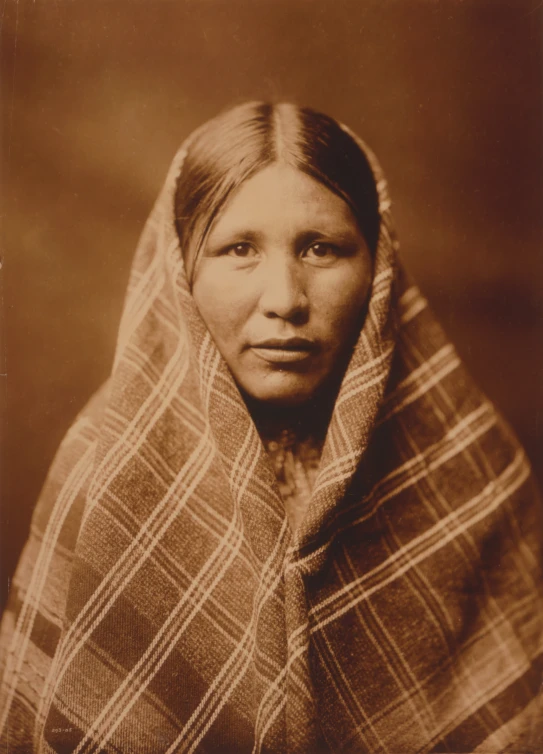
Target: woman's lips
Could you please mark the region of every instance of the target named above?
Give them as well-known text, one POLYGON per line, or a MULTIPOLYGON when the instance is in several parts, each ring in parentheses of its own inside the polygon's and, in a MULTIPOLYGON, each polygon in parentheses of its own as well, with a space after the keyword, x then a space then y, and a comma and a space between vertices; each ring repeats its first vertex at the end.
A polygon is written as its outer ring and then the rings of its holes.
POLYGON ((304 361, 308 359, 316 349, 316 344, 312 341, 302 338, 291 338, 287 339, 269 339, 252 344, 250 347, 254 354, 258 357, 269 363, 295 363, 304 361))

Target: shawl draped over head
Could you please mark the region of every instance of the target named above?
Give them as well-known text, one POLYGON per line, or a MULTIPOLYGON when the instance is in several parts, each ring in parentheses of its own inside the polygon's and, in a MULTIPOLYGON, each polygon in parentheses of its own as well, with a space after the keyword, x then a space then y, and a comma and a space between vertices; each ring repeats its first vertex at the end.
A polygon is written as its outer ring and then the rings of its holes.
POLYGON ((301 525, 292 533, 270 460, 245 404, 197 310, 187 282, 174 220, 174 195, 185 153, 181 148, 143 232, 133 264, 111 377, 80 415, 61 445, 36 509, 29 538, 15 577, 3 623, 2 751, 146 754, 209 752, 316 754, 320 752, 542 752, 543 714, 537 692, 542 680, 541 513, 529 465, 510 429, 474 385, 423 298, 399 264, 386 185, 374 157, 367 152, 379 191, 381 226, 367 314, 335 402, 310 503, 301 525))

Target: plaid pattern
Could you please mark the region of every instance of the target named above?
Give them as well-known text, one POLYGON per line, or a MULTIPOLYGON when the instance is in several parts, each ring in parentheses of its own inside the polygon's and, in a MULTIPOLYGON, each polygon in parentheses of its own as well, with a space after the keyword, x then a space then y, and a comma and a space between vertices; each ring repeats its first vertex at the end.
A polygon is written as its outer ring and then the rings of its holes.
POLYGON ((542 679, 540 510, 527 461, 509 429, 473 385, 419 292, 398 265, 385 184, 373 160, 383 217, 373 287, 366 320, 337 398, 307 516, 296 534, 291 533, 271 465, 249 414, 194 305, 187 286, 173 222, 173 191, 184 161, 181 150, 144 231, 133 266, 112 378, 75 423, 62 445, 40 499, 3 622, 4 677, 1 716, 3 752, 146 753, 209 752, 316 754, 320 752, 534 752, 543 750, 543 714, 536 694, 542 679))

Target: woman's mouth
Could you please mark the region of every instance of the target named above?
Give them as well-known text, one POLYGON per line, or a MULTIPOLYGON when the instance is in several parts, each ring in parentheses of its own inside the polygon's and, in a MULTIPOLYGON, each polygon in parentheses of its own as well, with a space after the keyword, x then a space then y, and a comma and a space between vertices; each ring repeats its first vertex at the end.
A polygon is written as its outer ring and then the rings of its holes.
POLYGON ((316 349, 316 343, 305 338, 295 337, 294 338, 280 339, 276 338, 264 340, 251 345, 250 347, 254 354, 258 357, 269 363, 298 363, 306 360, 313 354, 316 349))

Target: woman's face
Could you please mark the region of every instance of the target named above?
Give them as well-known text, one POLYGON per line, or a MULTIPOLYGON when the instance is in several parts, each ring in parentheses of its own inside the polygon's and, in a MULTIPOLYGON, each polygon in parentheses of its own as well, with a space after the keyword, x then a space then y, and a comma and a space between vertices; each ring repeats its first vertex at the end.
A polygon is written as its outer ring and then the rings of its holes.
POLYGON ((247 180, 231 197, 213 224, 195 271, 193 294, 197 306, 217 346, 239 386, 252 398, 281 405, 301 404, 309 399, 339 370, 344 369, 344 361, 360 327, 362 312, 372 279, 371 258, 363 236, 348 205, 322 184, 296 169, 275 163, 247 180))

